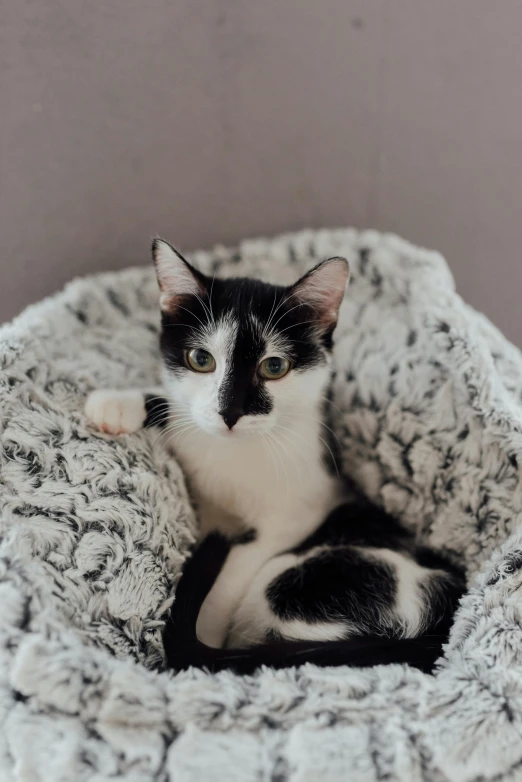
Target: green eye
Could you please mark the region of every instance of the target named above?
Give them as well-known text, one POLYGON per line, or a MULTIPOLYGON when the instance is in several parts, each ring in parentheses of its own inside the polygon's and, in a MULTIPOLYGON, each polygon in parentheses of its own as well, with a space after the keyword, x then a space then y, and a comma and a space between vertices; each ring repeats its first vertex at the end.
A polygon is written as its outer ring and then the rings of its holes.
POLYGON ((192 349, 186 353, 186 358, 189 368, 196 372, 207 373, 214 371, 216 367, 216 363, 214 357, 207 351, 203 349, 192 349))
POLYGON ((270 357, 263 360, 260 364, 258 370, 260 376, 268 380, 273 380, 282 378, 290 371, 291 367, 290 361, 284 358, 278 357, 270 357))

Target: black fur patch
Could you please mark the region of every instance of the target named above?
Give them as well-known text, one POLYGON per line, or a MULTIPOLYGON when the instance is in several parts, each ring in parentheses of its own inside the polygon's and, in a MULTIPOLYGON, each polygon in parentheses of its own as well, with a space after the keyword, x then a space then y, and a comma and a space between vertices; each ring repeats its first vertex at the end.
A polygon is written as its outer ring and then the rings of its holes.
POLYGON ((399 622, 384 623, 382 617, 394 607, 397 583, 393 567, 372 557, 371 548, 389 549, 410 556, 420 565, 435 572, 418 589, 426 607, 427 625, 425 632, 435 629, 448 631, 459 599, 465 589, 465 581, 461 570, 439 553, 416 545, 414 537, 386 513, 362 498, 358 498, 333 510, 319 529, 292 551, 303 555, 321 545, 324 549, 300 564, 285 571, 268 586, 266 594, 272 611, 283 620, 299 619, 310 622, 327 621, 344 621, 347 625, 347 632, 392 636, 403 633, 399 622))
POLYGON ((219 401, 220 409, 236 410, 239 415, 266 414, 270 413, 273 407, 271 398, 266 389, 266 382, 259 378, 256 370, 258 363, 265 351, 266 342, 262 334, 262 329, 244 313, 242 319, 239 311, 231 311, 231 315, 239 325, 230 368, 221 386, 219 394, 219 401))
POLYGON ((362 498, 357 498, 350 502, 344 503, 333 510, 318 529, 293 550, 297 554, 306 552, 317 546, 326 544, 334 546, 351 545, 370 547, 388 548, 397 551, 411 551, 414 546, 413 536, 409 533, 391 516, 362 498))
POLYGON ((169 413, 169 404, 167 398, 156 397, 150 394, 144 394, 144 402, 147 415, 143 426, 147 427, 158 426, 162 428, 166 425, 169 413))
POLYGON ((396 581, 392 569, 387 563, 379 562, 348 546, 338 546, 319 553, 301 565, 288 569, 271 583, 267 590, 267 597, 271 608, 278 617, 285 620, 300 619, 310 622, 319 621, 344 621, 349 625, 354 624, 363 631, 370 633, 385 634, 382 619, 383 612, 392 608, 396 597, 396 581))
POLYGON ((257 538, 257 531, 252 528, 244 531, 245 532, 240 533, 229 539, 230 545, 245 545, 254 542, 257 538))

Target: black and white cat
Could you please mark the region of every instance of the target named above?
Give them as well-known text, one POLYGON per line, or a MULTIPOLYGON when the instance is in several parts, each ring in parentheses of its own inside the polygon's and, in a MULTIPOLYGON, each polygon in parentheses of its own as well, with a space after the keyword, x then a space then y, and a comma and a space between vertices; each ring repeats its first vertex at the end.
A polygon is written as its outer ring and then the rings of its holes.
MULTIPOLYGON (((165 241, 154 240, 153 255, 161 292, 163 388, 155 391, 94 391, 86 402, 86 414, 95 427, 113 434, 134 432, 145 424, 162 423, 169 431, 173 447, 187 475, 198 506, 202 539, 215 531, 226 537, 215 579, 200 596, 201 608, 183 585, 173 612, 184 612, 181 596, 197 610, 197 638, 208 651, 202 663, 212 668, 211 660, 240 659, 217 651, 225 647, 238 649, 271 642, 329 643, 354 639, 360 658, 371 659, 360 640, 372 638, 377 649, 384 639, 426 638, 430 650, 435 632, 439 651, 463 586, 460 574, 439 557, 420 549, 392 519, 354 494, 336 474, 322 414, 330 379, 333 335, 349 276, 348 261, 339 257, 325 260, 288 288, 249 279, 211 279, 199 272, 165 241)), ((198 551, 190 571, 194 591, 216 565, 208 544, 198 558, 204 571, 197 572, 198 551)), ((406 657, 388 641, 384 644, 389 662, 406 657)), ((306 643, 297 656, 306 660, 306 643)))

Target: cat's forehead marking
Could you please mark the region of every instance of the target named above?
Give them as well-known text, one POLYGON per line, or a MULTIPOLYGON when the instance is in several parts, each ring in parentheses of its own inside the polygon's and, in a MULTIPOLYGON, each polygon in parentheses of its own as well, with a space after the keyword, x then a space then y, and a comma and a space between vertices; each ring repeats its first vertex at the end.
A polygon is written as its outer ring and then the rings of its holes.
POLYGON ((274 334, 265 340, 265 344, 264 357, 277 356, 285 358, 289 358, 291 354, 291 346, 289 342, 283 335, 274 334))
POLYGON ((212 324, 208 324, 206 339, 207 339, 207 346, 210 352, 217 358, 225 359, 232 354, 236 343, 239 326, 238 321, 230 314, 226 314, 216 319, 212 324))
POLYGON ((276 356, 289 357, 292 351, 291 346, 291 341, 285 333, 280 333, 277 328, 266 329, 266 320, 250 309, 243 312, 238 312, 234 309, 230 309, 213 320, 209 319, 200 333, 204 339, 206 348, 216 357, 230 365, 234 363, 234 370, 237 371, 242 363, 241 359, 258 361, 269 356, 276 356))
POLYGON ((251 328, 253 333, 257 335, 262 335, 264 331, 264 327, 262 323, 256 314, 250 311, 247 315, 249 325, 251 328))

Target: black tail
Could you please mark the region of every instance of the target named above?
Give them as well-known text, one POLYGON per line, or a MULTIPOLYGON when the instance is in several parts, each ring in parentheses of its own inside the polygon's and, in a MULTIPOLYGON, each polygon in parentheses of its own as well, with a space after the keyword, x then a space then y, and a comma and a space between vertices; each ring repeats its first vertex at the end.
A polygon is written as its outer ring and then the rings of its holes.
POLYGON ((356 667, 367 667, 379 664, 405 663, 430 673, 437 659, 441 656, 443 643, 447 641, 447 633, 424 635, 416 638, 396 639, 368 636, 336 641, 282 641, 259 645, 244 649, 216 649, 203 644, 196 636, 196 622, 201 607, 225 561, 230 547, 228 541, 216 532, 207 537, 187 563, 177 588, 176 599, 164 632, 164 645, 169 666, 177 670, 184 670, 190 667, 205 668, 212 672, 229 669, 239 673, 248 674, 263 665, 275 668, 285 668, 309 662, 322 666, 350 665, 356 667))

